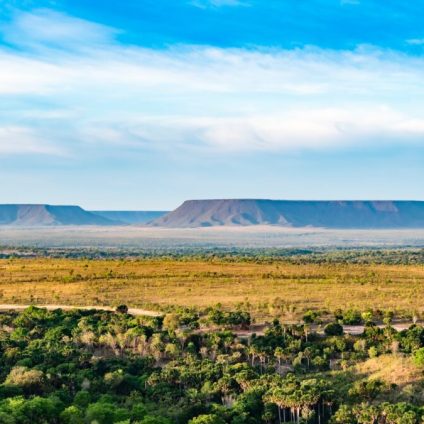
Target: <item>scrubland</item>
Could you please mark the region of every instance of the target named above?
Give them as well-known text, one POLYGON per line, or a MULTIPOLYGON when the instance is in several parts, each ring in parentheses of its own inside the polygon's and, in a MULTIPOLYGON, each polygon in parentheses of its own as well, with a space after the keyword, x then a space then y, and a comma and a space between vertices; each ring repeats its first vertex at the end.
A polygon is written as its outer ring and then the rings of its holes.
POLYGON ((369 309, 391 310, 405 314, 421 314, 424 309, 424 266, 419 264, 411 265, 325 263, 293 263, 275 259, 263 262, 217 259, 195 259, 191 258, 175 259, 153 258, 147 259, 113 260, 32 258, 30 259, 0 259, 0 303, 94 305, 115 306, 119 304, 154 309, 164 309, 175 306, 187 306, 202 308, 219 304, 228 309, 240 307, 251 312, 254 317, 268 318, 273 317, 288 319, 297 316, 310 309, 334 311, 339 308, 344 309, 352 308, 362 311, 369 309))

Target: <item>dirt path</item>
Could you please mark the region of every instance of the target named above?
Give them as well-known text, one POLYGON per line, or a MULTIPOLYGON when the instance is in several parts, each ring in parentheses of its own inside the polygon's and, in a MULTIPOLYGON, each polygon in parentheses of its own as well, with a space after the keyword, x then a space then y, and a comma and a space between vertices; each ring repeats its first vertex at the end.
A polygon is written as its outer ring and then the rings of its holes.
MULTIPOLYGON (((12 310, 21 311, 31 306, 35 306, 40 308, 44 308, 48 310, 54 310, 58 309, 67 310, 67 311, 77 309, 88 310, 111 311, 115 311, 115 308, 110 307, 106 306, 97 306, 91 305, 87 306, 61 305, 52 304, 30 305, 1 304, 0 304, 0 311, 8 311, 12 310)), ((128 311, 129 314, 139 316, 149 316, 154 317, 163 315, 162 313, 138 308, 129 308, 128 311)))
MULTIPOLYGON (((362 334, 366 326, 362 325, 344 325, 343 328, 345 333, 353 335, 357 335, 362 334)), ((408 323, 392 323, 391 326, 398 332, 409 328, 414 323, 410 322, 408 323)), ((379 324, 378 326, 379 328, 383 328, 386 326, 382 324, 379 324)))
MULTIPOLYGON (((34 305, 0 304, 0 311, 11 311, 9 310, 21 311, 31 306, 35 306, 49 310, 61 309, 67 311, 77 309, 88 310, 111 311, 115 311, 115 308, 107 306, 97 306, 91 305, 87 306, 83 306, 48 304, 34 305)), ((267 326, 263 324, 257 324, 252 326, 249 330, 238 330, 234 331, 238 336, 247 337, 254 333, 258 335, 263 335, 267 326)), ((128 308, 128 313, 137 316, 147 316, 156 317, 164 315, 159 312, 137 308, 128 308)), ((365 326, 363 325, 343 325, 344 333, 352 335, 359 335, 363 333, 365 326)), ((407 329, 413 324, 412 322, 404 323, 393 323, 392 326, 395 330, 400 331, 407 329)), ((378 327, 384 328, 385 325, 379 323, 378 327)), ((317 330, 317 328, 312 328, 312 330, 317 330)), ((422 325, 422 322, 417 324, 422 325)))
MULTIPOLYGON (((251 325, 253 326, 248 330, 235 330, 234 332, 237 336, 242 337, 248 337, 252 335, 252 334, 256 334, 257 336, 264 335, 267 326, 262 324, 251 325)), ((364 331, 366 325, 343 325, 343 329, 345 334, 356 335, 361 335, 364 331)), ((395 330, 399 332, 408 328, 413 325, 413 322, 405 322, 399 323, 392 323, 391 325, 395 330)), ((322 333, 322 327, 320 331, 319 326, 312 326, 310 331, 315 332, 322 333)), ((384 328, 386 326, 383 324, 376 325, 380 328, 384 328)), ((417 325, 423 325, 423 323, 417 323, 417 325)))

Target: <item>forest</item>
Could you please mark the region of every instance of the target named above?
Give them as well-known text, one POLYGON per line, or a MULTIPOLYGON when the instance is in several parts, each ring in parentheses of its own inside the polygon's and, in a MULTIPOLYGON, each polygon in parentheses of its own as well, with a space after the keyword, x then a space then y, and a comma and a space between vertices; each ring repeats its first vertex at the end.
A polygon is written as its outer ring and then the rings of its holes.
POLYGON ((32 306, 21 312, 8 311, 0 313, 0 423, 5 424, 240 424, 278 423, 319 424, 419 424, 424 422, 424 328, 416 323, 398 333, 392 326, 393 314, 383 310, 383 326, 377 326, 375 313, 338 310, 330 321, 317 323, 321 319, 313 310, 305 314, 301 323, 289 324, 275 318, 259 333, 251 332, 252 318, 249 313, 240 309, 228 310, 216 305, 201 312, 194 308, 180 307, 161 316, 153 317, 129 315, 126 305, 119 305, 114 312, 88 310, 50 311, 32 306), (354 336, 344 333, 343 324, 356 319, 363 322, 363 333, 354 336))

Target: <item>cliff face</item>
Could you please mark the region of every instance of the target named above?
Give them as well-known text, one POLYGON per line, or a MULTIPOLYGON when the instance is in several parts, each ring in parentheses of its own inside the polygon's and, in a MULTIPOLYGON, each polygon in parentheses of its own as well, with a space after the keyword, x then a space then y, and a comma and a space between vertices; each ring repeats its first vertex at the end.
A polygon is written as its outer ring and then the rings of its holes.
POLYGON ((41 204, 37 205, 31 204, 12 204, 10 205, 0 205, 0 225, 25 226, 42 226, 65 225, 113 225, 117 223, 111 220, 86 211, 77 206, 54 206, 41 204))
POLYGON ((424 202, 412 201, 301 201, 238 199, 216 200, 191 200, 185 202, 175 210, 151 222, 151 226, 178 227, 198 227, 219 226, 276 225, 292 227, 300 227, 353 228, 361 229, 372 228, 424 228, 424 202))

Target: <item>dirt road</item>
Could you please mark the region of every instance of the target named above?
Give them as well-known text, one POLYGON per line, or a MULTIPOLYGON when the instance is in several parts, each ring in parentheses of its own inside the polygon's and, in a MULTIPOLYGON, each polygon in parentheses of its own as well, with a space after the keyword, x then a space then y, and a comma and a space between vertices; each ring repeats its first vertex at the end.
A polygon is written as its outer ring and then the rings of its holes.
MULTIPOLYGON (((79 309, 88 310, 111 311, 115 311, 115 308, 107 306, 96 306, 92 305, 88 306, 68 305, 45 304, 41 305, 32 305, 50 310, 60 309, 69 311, 70 310, 79 309)), ((234 332, 239 336, 247 337, 255 333, 258 335, 263 335, 267 325, 254 325, 248 330, 239 330, 234 332)), ((137 308, 129 308, 127 313, 137 316, 147 316, 156 317, 164 315, 159 312, 137 308)), ((359 335, 363 333, 365 326, 363 325, 344 325, 343 327, 345 334, 355 335, 359 335)), ((30 305, 0 304, 0 311, 11 311, 9 310, 21 311, 29 307, 30 305)), ((411 322, 405 322, 401 323, 393 323, 392 326, 395 330, 400 331, 407 329, 414 324, 411 322)), ((378 327, 385 328, 382 324, 378 327)), ((319 328, 312 328, 312 330, 316 330, 319 328)))
MULTIPOLYGON (((67 311, 76 309, 89 310, 112 311, 116 309, 111 307, 105 306, 97 306, 91 305, 87 306, 71 305, 56 305, 54 304, 30 305, 1 304, 0 305, 0 311, 8 311, 12 310, 21 311, 31 306, 35 306, 40 308, 44 308, 48 310, 54 310, 58 309, 67 310, 67 311)), ((155 311, 148 310, 137 308, 129 308, 128 311, 129 314, 139 316, 150 316, 154 317, 163 315, 162 313, 155 311)))

